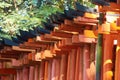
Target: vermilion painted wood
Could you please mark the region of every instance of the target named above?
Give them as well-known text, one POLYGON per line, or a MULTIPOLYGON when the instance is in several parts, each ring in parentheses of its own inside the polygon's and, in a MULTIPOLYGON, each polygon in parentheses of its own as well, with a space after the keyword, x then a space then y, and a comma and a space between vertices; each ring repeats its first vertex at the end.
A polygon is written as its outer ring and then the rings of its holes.
POLYGON ((83 80, 89 80, 90 79, 89 75, 91 74, 89 74, 90 60, 90 45, 88 44, 84 44, 83 53, 83 80))
POLYGON ((67 74, 66 77, 67 75, 66 80, 70 80, 70 56, 71 52, 68 53, 68 54, 67 67, 67 74))
POLYGON ((95 33, 95 30, 84 30, 84 36, 88 38, 97 38, 97 33, 95 33))
POLYGON ((17 80, 17 74, 16 74, 14 75, 13 76, 13 80, 17 80))
POLYGON ((70 45, 72 45, 72 39, 70 38, 64 38, 63 40, 62 38, 61 45, 61 46, 70 45))
POLYGON ((80 59, 79 66, 79 79, 77 80, 83 80, 83 62, 84 64, 83 59, 83 47, 79 47, 81 48, 77 48, 80 50, 78 51, 80 55, 79 54, 80 58, 79 61, 80 59))
MULTIPOLYGON (((10 59, 14 58, 12 59, 18 59, 20 54, 19 55, 15 54, 2 54, 1 57, 4 58, 12 58, 10 59)), ((4 59, 4 61, 8 61, 6 60, 4 59)))
POLYGON ((69 51, 66 51, 62 50, 60 51, 56 51, 55 55, 56 53, 56 56, 61 57, 63 53, 64 54, 68 54, 69 51))
POLYGON ((26 42, 22 45, 19 46, 22 47, 26 46, 27 48, 27 46, 30 47, 38 47, 38 48, 42 47, 46 47, 46 44, 39 43, 33 42, 26 42))
POLYGON ((9 52, 8 52, 1 54, 1 58, 0 61, 12 61, 8 58, 11 58, 18 59, 20 54, 21 53, 11 52, 13 51, 9 52))
POLYGON ((76 62, 75 75, 75 80, 83 80, 83 62, 84 64, 83 59, 83 47, 78 47, 77 49, 76 58, 76 62))
POLYGON ((28 42, 34 42, 34 41, 31 37, 30 39, 29 37, 28 42))
POLYGON ((116 21, 118 27, 119 25, 120 27, 120 18, 117 18, 117 23, 116 21))
POLYGON ((1 69, 0 70, 0 74, 4 74, 2 75, 7 74, 16 74, 16 70, 12 68, 3 68, 1 69))
POLYGON ((21 68, 20 73, 19 77, 20 75, 20 80, 24 79, 23 78, 23 76, 22 69, 21 68))
MULTIPOLYGON (((83 21, 79 21, 79 16, 77 20, 77 18, 74 18, 74 21, 70 20, 66 20, 65 19, 64 24, 73 26, 80 27, 88 25, 90 26, 88 27, 96 26, 98 24, 95 24, 99 21, 95 19, 92 19, 88 18, 86 19, 85 17, 84 21, 82 20, 83 21), (92 20, 90 21, 88 21, 88 19, 92 20), (87 21, 86 22, 86 20, 87 20, 87 21)), ((85 28, 86 27, 84 27, 84 28, 85 28)))
POLYGON ((44 75, 45 63, 43 60, 40 65, 40 71, 39 76, 39 80, 44 80, 44 75))
POLYGON ((62 50, 58 48, 56 42, 51 50, 51 51, 54 55, 57 51, 61 51, 62 50))
POLYGON ((62 38, 52 36, 51 34, 45 34, 40 36, 41 38, 41 40, 52 41, 60 41, 62 38))
POLYGON ((1 80, 7 80, 12 79, 12 76, 11 75, 7 75, 5 76, 1 76, 1 80))
POLYGON ((78 27, 74 25, 61 24, 61 27, 60 25, 59 30, 62 30, 72 32, 81 32, 82 31, 81 28, 85 28, 81 26, 79 27, 78 27))
POLYGON ((34 66, 30 66, 29 69, 29 80, 34 80, 34 70, 35 70, 34 66))
POLYGON ((44 76, 44 80, 48 80, 48 61, 45 61, 45 65, 44 76))
POLYGON ((23 79, 21 80, 29 80, 29 69, 26 67, 24 67, 23 70, 23 79))
POLYGON ((120 78, 120 74, 119 76, 120 70, 120 36, 119 38, 120 34, 119 32, 117 42, 116 55, 115 68, 115 80, 119 80, 120 78))
POLYGON ((84 35, 80 35, 79 33, 79 35, 77 34, 75 35, 73 35, 72 39, 72 43, 96 43, 97 40, 94 38, 89 38, 84 35))
POLYGON ((72 34, 63 32, 51 32, 51 35, 54 36, 65 38, 71 38, 72 36, 72 34))
POLYGON ((29 52, 28 50, 28 52, 24 51, 11 50, 5 50, 0 52, 2 53, 0 55, 1 55, 1 59, 0 60, 3 61, 10 61, 9 57, 10 58, 13 58, 18 59, 21 53, 25 53, 25 54, 29 52))
POLYGON ((103 75, 102 73, 103 77, 103 80, 112 80, 113 74, 112 70, 113 66, 112 57, 113 59, 113 52, 112 54, 113 49, 113 45, 114 45, 113 41, 113 37, 109 34, 104 34, 103 37, 103 44, 104 42, 103 47, 104 47, 103 54, 103 75))
POLYGON ((93 13, 91 13, 85 12, 84 15, 85 18, 92 18, 96 19, 97 17, 97 15, 93 13))
MULTIPOLYGON (((118 79, 119 80, 120 78, 120 59, 119 55, 120 57, 120 53, 118 48, 118 52, 116 56, 118 56, 119 58, 118 57, 118 63, 116 67, 118 67, 118 73, 117 71, 118 79)), ((120 40, 117 41, 119 41, 118 44, 119 44, 120 40)), ((119 47, 120 47, 120 46, 119 46, 119 47)))
POLYGON ((48 80, 52 80, 51 79, 52 67, 52 60, 49 60, 48 67, 48 80))
POLYGON ((3 62, 0 62, 0 69, 3 68, 3 62))
POLYGON ((90 44, 90 80, 95 80, 95 71, 96 73, 95 66, 95 56, 96 48, 96 44, 90 44))
MULTIPOLYGON (((70 20, 66 20, 65 19, 64 24, 61 25, 59 29, 64 29, 65 30, 66 28, 66 32, 68 30, 69 31, 78 32, 82 34, 83 33, 83 29, 84 31, 85 29, 88 24, 89 28, 95 27, 97 22, 96 21, 98 20, 94 19, 90 20, 94 22, 95 23, 89 22, 91 21, 87 22, 85 21, 83 22, 79 20, 79 16, 77 20, 77 18, 74 18, 74 21, 70 20), (68 27, 68 28, 67 29, 67 27, 68 27)), ((89 19, 91 18, 86 18, 89 19)))
POLYGON ((12 46, 12 48, 15 52, 16 51, 20 52, 21 51, 25 53, 35 52, 35 50, 33 49, 27 49, 21 48, 18 46, 12 46))
POLYGON ((98 23, 100 21, 94 18, 89 18, 77 16, 79 17, 75 18, 74 17, 74 21, 77 21, 85 23, 98 23))
POLYGON ((51 77, 52 75, 51 80, 55 80, 56 78, 56 70, 55 72, 56 68, 56 59, 53 58, 52 65, 52 73, 51 77))
POLYGON ((71 51, 71 49, 75 49, 81 45, 77 44, 72 44, 72 39, 70 38, 66 38, 64 39, 58 43, 58 48, 64 51, 71 51))
POLYGON ((75 24, 84 25, 97 26, 97 25, 98 24, 94 23, 83 22, 75 20, 74 21, 75 24))
POLYGON ((38 80, 40 80, 40 70, 41 72, 40 68, 40 64, 38 64, 38 80))
POLYGON ((58 47, 62 50, 61 51, 65 52, 63 51, 71 51, 71 49, 75 49, 76 47, 77 46, 69 45, 63 45, 58 47))
POLYGON ((44 76, 44 80, 48 80, 48 73, 49 75, 48 70, 48 61, 45 61, 45 67, 44 76))
POLYGON ((21 46, 20 44, 20 48, 29 49, 38 49, 43 47, 43 48, 47 46, 43 45, 44 46, 40 45, 41 46, 33 45, 26 45, 22 44, 21 46))
MULTIPOLYGON (((120 7, 120 4, 112 3, 111 2, 109 7, 107 6, 100 7, 99 5, 99 11, 102 12, 112 11, 113 12, 120 12, 119 8, 120 9, 119 5, 120 7)), ((118 0, 117 0, 118 2, 120 1, 118 0)))
MULTIPOLYGON (((117 4, 113 2, 111 2, 110 5, 112 7, 116 9, 116 8, 119 9, 120 9, 119 5, 120 6, 119 2, 118 4, 117 4)), ((116 0, 118 1, 120 0, 116 0)))
POLYGON ((39 65, 35 65, 35 73, 34 80, 38 80, 39 78, 39 67, 38 69, 39 65))
POLYGON ((75 24, 73 20, 71 20, 65 19, 64 22, 64 24, 69 25, 79 26, 77 25, 79 24, 75 24))
POLYGON ((61 60, 60 71, 60 75, 59 80, 66 80, 67 74, 67 57, 66 53, 65 53, 61 55, 61 60))
POLYGON ((67 76, 67 80, 75 80, 75 67, 76 63, 75 58, 76 60, 76 54, 75 56, 76 52, 76 49, 72 49, 72 50, 69 54, 68 62, 69 60, 68 64, 68 68, 67 71, 68 69, 67 76))
POLYGON ((60 75, 60 64, 61 66, 60 62, 60 58, 57 58, 56 61, 56 80, 61 80, 59 79, 60 75))
POLYGON ((52 55, 51 50, 44 50, 43 56, 44 54, 45 58, 52 58, 53 57, 53 53, 52 55))
POLYGON ((120 4, 120 0, 117 0, 117 4, 120 4))
POLYGON ((53 41, 48 41, 42 40, 38 40, 34 43, 41 44, 41 45, 44 44, 42 45, 52 44, 55 42, 53 41))
POLYGON ((81 47, 77 48, 76 58, 76 62, 75 73, 75 80, 79 80, 79 76, 81 72, 79 72, 80 68, 79 70, 80 66, 80 48, 81 47))
POLYGON ((16 73, 17 77, 16 75, 16 80, 20 80, 20 70, 17 70, 17 75, 16 73))

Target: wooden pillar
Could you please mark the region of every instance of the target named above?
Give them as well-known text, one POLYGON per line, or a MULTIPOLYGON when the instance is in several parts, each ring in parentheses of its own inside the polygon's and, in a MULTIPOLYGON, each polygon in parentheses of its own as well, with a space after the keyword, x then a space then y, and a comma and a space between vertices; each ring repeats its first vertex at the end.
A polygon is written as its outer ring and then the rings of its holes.
POLYGON ((69 54, 68 59, 68 63, 67 76, 67 80, 75 80, 75 70, 76 60, 75 62, 76 56, 76 49, 72 49, 72 50, 69 54))
MULTIPOLYGON (((11 79, 9 80, 14 80, 15 79, 15 75, 14 74, 10 74, 10 78, 7 79, 7 80, 11 79)), ((6 80, 6 77, 5 79, 6 80)))
MULTIPOLYGON (((116 21, 117 26, 120 26, 120 18, 117 18, 117 23, 116 21)), ((118 0, 119 2, 120 4, 120 0, 118 0)))
MULTIPOLYGON (((38 80, 40 80, 40 64, 38 64, 38 80)), ((40 61, 40 63, 41 63, 41 62, 40 61)))
POLYGON ((75 75, 75 80, 79 80, 79 75, 81 75, 81 72, 79 72, 80 68, 80 46, 77 50, 76 57, 76 62, 75 75))
POLYGON ((75 75, 75 80, 83 80, 83 47, 78 47, 77 49, 76 58, 76 62, 75 75))
POLYGON ((48 67, 48 80, 51 80, 51 76, 52 68, 52 60, 49 60, 48 67))
POLYGON ((70 51, 68 55, 67 68, 67 78, 66 76, 67 79, 65 80, 70 80, 69 75, 70 77, 70 51))
POLYGON ((17 80, 17 74, 18 73, 14 74, 14 79, 12 80, 17 80))
POLYGON ((51 77, 52 75, 51 80, 59 80, 60 74, 60 59, 58 58, 54 58, 52 62, 52 73, 51 77))
POLYGON ((60 74, 60 58, 59 56, 56 60, 56 72, 55 77, 56 79, 54 80, 59 80, 60 74))
POLYGON ((79 47, 81 48, 78 48, 80 52, 79 55, 80 53, 80 57, 79 68, 79 80, 83 80, 83 47, 79 47))
POLYGON ((66 80, 67 72, 67 55, 66 54, 62 54, 61 56, 61 60, 60 71, 60 79, 58 80, 66 80))
POLYGON ((96 44, 91 44, 90 53, 90 80, 95 80, 95 71, 96 73, 95 64, 95 56, 96 44))
POLYGON ((95 76, 96 80, 101 80, 101 70, 102 56, 102 48, 103 40, 102 42, 103 38, 103 35, 102 34, 98 34, 98 39, 97 46, 96 59, 96 78, 95 76))
POLYGON ((120 80, 120 36, 119 38, 120 34, 119 32, 117 42, 116 55, 115 68, 115 80, 120 80))
POLYGON ((56 71, 56 66, 55 62, 56 64, 56 59, 53 59, 52 64, 52 75, 51 80, 55 80, 55 76, 56 72, 55 69, 56 71))
POLYGON ((5 79, 9 80, 7 79, 13 80, 13 75, 11 73, 8 78, 7 76, 3 79, 7 80, 5 79))
POLYGON ((39 80, 44 80, 44 75, 45 63, 44 61, 41 61, 40 67, 39 71, 40 69, 39 76, 39 80))
POLYGON ((17 70, 17 79, 15 80, 20 80, 20 70, 17 70))
POLYGON ((40 66, 36 65, 35 66, 35 75, 34 80, 38 80, 39 79, 38 74, 39 76, 39 71, 38 67, 40 66))
POLYGON ((48 61, 45 61, 45 65, 44 74, 44 80, 48 80, 48 61))
POLYGON ((29 80, 29 69, 26 67, 24 67, 23 70, 23 79, 21 80, 29 80))
POLYGON ((20 73, 19 77, 20 75, 20 80, 24 79, 23 78, 22 68, 21 70, 20 68, 20 73))
POLYGON ((83 80, 89 80, 90 78, 89 79, 90 72, 89 74, 90 61, 90 45, 88 44, 84 44, 83 53, 83 80))
POLYGON ((117 4, 120 4, 120 0, 117 0, 117 4))
POLYGON ((30 66, 29 69, 29 80, 34 80, 34 66, 30 66))
POLYGON ((0 69, 4 68, 3 67, 3 62, 0 62, 0 69))
POLYGON ((103 80, 112 80, 113 75, 112 68, 113 64, 112 60, 113 54, 113 36, 112 38, 111 34, 104 34, 103 37, 103 44, 104 42, 103 46, 104 50, 103 51, 103 80))

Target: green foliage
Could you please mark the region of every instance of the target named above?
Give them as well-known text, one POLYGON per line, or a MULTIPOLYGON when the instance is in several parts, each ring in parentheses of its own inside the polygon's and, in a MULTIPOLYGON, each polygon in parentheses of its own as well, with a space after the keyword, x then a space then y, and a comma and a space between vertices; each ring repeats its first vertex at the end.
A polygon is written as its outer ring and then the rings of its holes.
MULTIPOLYGON (((5 33, 1 33, 0 31, 0 35, 3 35, 3 37, 7 37, 7 38, 12 36, 16 36, 14 35, 19 34, 19 29, 26 30, 31 29, 36 26, 41 25, 41 21, 45 21, 47 17, 48 19, 50 14, 51 16, 51 14, 56 12, 57 11, 62 12, 63 10, 69 8, 67 7, 72 7, 73 9, 74 5, 74 2, 76 1, 72 0, 0 0, 0 27, 2 27, 2 31, 5 33)), ((91 4, 87 2, 83 2, 86 4, 91 6, 91 4)))
POLYGON ((11 39, 11 37, 6 33, 2 31, 0 31, 0 41, 2 37, 3 38, 6 38, 11 39))
MULTIPOLYGON (((61 9, 57 6, 59 5, 54 4, 52 5, 47 3, 45 4, 41 4, 41 6, 39 7, 37 7, 37 3, 35 2, 38 0, 34 0, 30 1, 32 0, 28 1, 30 0, 27 1, 27 0, 23 2, 21 1, 23 0, 17 0, 17 5, 19 5, 22 3, 24 3, 20 6, 19 7, 19 9, 17 10, 14 9, 13 11, 11 8, 11 12, 7 13, 3 12, 4 13, 0 13, 0 21, 1 19, 0 26, 2 27, 2 31, 6 33, 8 33, 8 35, 14 36, 19 33, 19 29, 26 30, 31 29, 33 27, 37 27, 35 26, 41 25, 41 21, 45 21, 49 16, 50 15, 53 13, 55 13, 57 11, 61 11, 61 9), (47 4, 49 5, 46 5, 47 4)), ((1 8, 7 7, 11 7, 11 4, 10 6, 6 6, 9 4, 5 3, 7 4, 4 4, 4 7, 2 5, 0 8, 3 9, 1 8)), ((3 10, 4 12, 4 9, 3 10)))
POLYGON ((8 3, 2 2, 0 4, 0 8, 9 7, 13 5, 8 3))
POLYGON ((94 8, 96 6, 89 1, 84 1, 83 4, 84 5, 88 7, 94 8))

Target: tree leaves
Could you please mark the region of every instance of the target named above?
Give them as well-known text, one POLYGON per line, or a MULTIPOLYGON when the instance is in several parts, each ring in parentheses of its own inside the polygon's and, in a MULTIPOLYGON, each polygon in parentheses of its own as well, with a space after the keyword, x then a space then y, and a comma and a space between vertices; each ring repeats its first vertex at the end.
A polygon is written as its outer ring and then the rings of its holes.
MULTIPOLYGON (((26 31, 33 28, 33 27, 40 26, 41 26, 41 22, 43 21, 45 22, 47 18, 49 18, 50 15, 54 13, 56 13, 56 11, 61 12, 66 8, 64 7, 73 7, 74 0, 0 0, 0 26, 2 27, 2 31, 5 32, 4 35, 15 36, 16 34, 20 34, 19 33, 20 28, 22 30, 26 30, 26 31), (15 8, 15 3, 18 9, 17 11, 15 8), (8 34, 5 34, 6 33, 8 34)), ((87 2, 86 4, 88 4, 87 2)), ((1 31, 0 33, 1 35, 1 31)), ((3 36, 3 33, 2 34, 3 36)))
POLYGON ((9 7, 13 5, 2 1, 1 3, 0 1, 0 8, 9 7))

